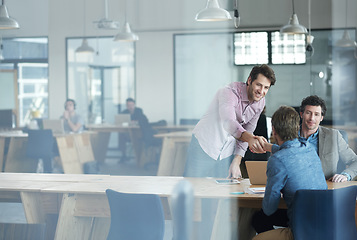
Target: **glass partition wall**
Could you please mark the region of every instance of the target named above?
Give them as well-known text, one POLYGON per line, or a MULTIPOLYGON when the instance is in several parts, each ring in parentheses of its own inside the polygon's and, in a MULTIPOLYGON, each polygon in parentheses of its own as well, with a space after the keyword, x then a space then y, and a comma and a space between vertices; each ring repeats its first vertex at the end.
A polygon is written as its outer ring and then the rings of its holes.
POLYGON ((88 44, 93 48, 94 52, 90 53, 84 52, 77 52, 76 49, 82 44, 82 38, 67 38, 67 89, 68 98, 72 98, 76 100, 78 108, 76 111, 84 117, 86 124, 95 123, 114 123, 114 115, 125 108, 125 102, 126 98, 131 97, 135 98, 135 45, 131 42, 114 42, 112 37, 100 37, 96 38, 87 38, 88 44))
MULTIPOLYGON (((315 30, 311 32, 315 39, 313 43, 313 51, 306 51, 304 35, 296 36, 279 36, 279 32, 261 32, 231 33, 178 34, 174 36, 175 44, 175 122, 178 123, 180 119, 186 118, 191 119, 200 119, 206 110, 217 89, 233 81, 246 82, 251 69, 255 65, 265 63, 269 64, 274 70, 276 74, 277 82, 269 91, 266 98, 267 116, 271 116, 280 105, 299 106, 304 97, 315 94, 323 98, 326 102, 328 111, 324 123, 330 125, 340 125, 349 124, 356 125, 357 117, 356 84, 356 68, 355 49, 339 47, 335 44, 343 36, 343 29, 339 30, 315 30), (264 39, 264 45, 260 42, 264 39), (261 46, 266 46, 262 50, 261 46)), ((355 29, 349 29, 350 36, 355 36, 355 29)))

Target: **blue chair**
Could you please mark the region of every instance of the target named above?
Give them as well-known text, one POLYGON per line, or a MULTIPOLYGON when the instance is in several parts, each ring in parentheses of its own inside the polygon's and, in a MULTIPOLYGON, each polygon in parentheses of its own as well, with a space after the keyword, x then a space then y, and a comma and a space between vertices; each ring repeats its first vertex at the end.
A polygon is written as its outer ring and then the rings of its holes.
POLYGON ((161 240, 164 238, 165 222, 162 204, 159 196, 151 194, 131 194, 118 192, 107 188, 106 193, 110 207, 111 219, 111 223, 107 240, 161 240))
POLYGON ((26 156, 30 158, 37 159, 41 159, 43 160, 44 170, 45 173, 51 173, 52 171, 52 159, 54 155, 54 139, 52 131, 53 130, 47 129, 43 130, 28 130, 28 139, 26 152, 26 156))
POLYGON ((328 190, 299 190, 294 194, 293 212, 292 223, 294 231, 294 240, 357 240, 357 232, 355 218, 355 211, 357 190, 357 186, 352 186, 344 188, 328 190))

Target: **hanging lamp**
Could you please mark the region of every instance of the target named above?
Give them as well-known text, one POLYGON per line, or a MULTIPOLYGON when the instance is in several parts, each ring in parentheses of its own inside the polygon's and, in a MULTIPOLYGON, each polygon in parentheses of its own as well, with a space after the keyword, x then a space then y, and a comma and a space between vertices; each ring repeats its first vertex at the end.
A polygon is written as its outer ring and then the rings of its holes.
POLYGON ((231 20, 232 18, 228 11, 224 9, 220 8, 218 1, 219 0, 208 0, 205 8, 197 13, 195 19, 197 21, 224 21, 231 20))
MULTIPOLYGON (((93 48, 89 46, 87 39, 84 37, 81 45, 74 51, 77 53, 94 53, 94 49, 93 48)), ((83 0, 84 6, 83 23, 83 33, 85 37, 86 34, 86 21, 86 7, 85 0, 83 0)))
POLYGON ((2 0, 2 4, 0 7, 0 29, 17 29, 19 28, 19 24, 18 23, 15 19, 11 18, 10 18, 8 13, 7 8, 5 5, 4 0, 2 0))
POLYGON ((129 22, 127 20, 127 11, 126 0, 125 3, 125 21, 124 25, 123 30, 116 35, 115 36, 113 40, 114 41, 124 41, 129 42, 138 41, 139 39, 138 35, 132 32, 131 29, 129 22))
MULTIPOLYGON (((337 41, 335 45, 338 47, 348 48, 351 47, 355 47, 357 46, 356 42, 352 40, 347 29, 345 29, 343 33, 343 34, 342 38, 337 41)), ((347 28, 347 19, 348 5, 348 1, 346 0, 346 5, 345 22, 345 28, 347 28)))
POLYGON ((307 32, 307 28, 302 25, 299 24, 299 21, 297 16, 295 12, 294 4, 294 0, 292 0, 293 13, 289 20, 289 23, 280 28, 280 33, 291 34, 306 34, 307 32))

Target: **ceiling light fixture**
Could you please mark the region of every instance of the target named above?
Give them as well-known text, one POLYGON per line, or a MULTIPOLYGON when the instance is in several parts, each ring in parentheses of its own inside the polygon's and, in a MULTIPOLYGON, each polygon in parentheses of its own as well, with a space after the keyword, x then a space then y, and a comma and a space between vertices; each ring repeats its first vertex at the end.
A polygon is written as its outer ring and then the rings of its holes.
MULTIPOLYGON (((94 53, 94 49, 93 48, 89 46, 87 39, 84 37, 82 41, 81 47, 80 45, 75 51, 77 53, 94 53)), ((86 35, 86 6, 85 1, 87 0, 83 0, 84 6, 83 23, 83 33, 85 37, 86 35)))
POLYGON ((240 15, 238 11, 238 0, 235 0, 234 3, 234 24, 235 28, 238 28, 240 24, 240 15))
POLYGON ((224 21, 231 20, 232 18, 228 11, 224 9, 220 8, 218 1, 219 0, 208 0, 205 8, 197 13, 195 19, 197 21, 224 21))
MULTIPOLYGON (((352 40, 347 29, 345 29, 343 33, 343 34, 342 38, 337 41, 335 45, 338 47, 345 47, 343 48, 355 47, 357 46, 356 42, 352 40)), ((345 22, 345 28, 347 28, 347 19, 348 5, 348 1, 346 0, 346 5, 345 22)))
POLYGON ((6 7, 4 2, 6 1, 2 0, 2 4, 0 7, 0 29, 18 29, 19 27, 19 26, 18 22, 14 19, 9 17, 9 15, 6 7))
POLYGON ((295 12, 294 4, 294 0, 292 0, 293 13, 290 19, 288 24, 283 26, 280 30, 280 33, 291 34, 306 34, 307 32, 307 28, 302 25, 299 24, 298 18, 295 12))
POLYGON ((125 2, 125 21, 123 30, 116 35, 115 36, 113 40, 116 41, 124 41, 129 42, 138 41, 139 39, 138 35, 132 32, 130 26, 129 22, 127 20, 127 11, 126 0, 125 2))
POLYGON ((119 22, 111 20, 108 17, 108 4, 107 0, 105 0, 105 17, 101 18, 100 20, 96 21, 93 22, 98 29, 103 29, 114 30, 119 29, 119 22))

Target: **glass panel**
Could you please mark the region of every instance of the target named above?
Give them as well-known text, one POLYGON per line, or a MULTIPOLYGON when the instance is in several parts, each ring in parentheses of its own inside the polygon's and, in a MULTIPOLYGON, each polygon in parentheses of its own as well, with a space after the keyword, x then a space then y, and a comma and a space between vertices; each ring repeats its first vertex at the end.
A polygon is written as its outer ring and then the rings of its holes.
POLYGON ((305 34, 280 34, 280 32, 271 32, 271 38, 272 64, 303 64, 306 62, 305 49, 305 34))
POLYGON ((4 38, 3 41, 3 49, 2 54, 5 60, 12 59, 46 59, 47 61, 48 55, 48 38, 14 38, 8 39, 4 38))
POLYGON ((18 63, 18 75, 19 93, 18 97, 19 101, 19 122, 20 126, 27 124, 35 117, 48 117, 48 64, 38 63, 18 63))
POLYGON ((257 64, 261 64, 268 63, 268 32, 249 32, 245 33, 234 33, 234 62, 236 65, 257 64))
POLYGON ((120 109, 124 108, 126 98, 131 97, 135 98, 135 45, 131 42, 114 42, 112 37, 101 37, 99 38, 87 38, 89 46, 95 48, 95 53, 76 53, 75 51, 81 44, 83 39, 67 39, 68 83, 68 97, 75 99, 77 103, 77 107, 76 111, 84 118, 86 123, 99 123, 103 122, 114 123, 114 116, 120 109))

